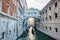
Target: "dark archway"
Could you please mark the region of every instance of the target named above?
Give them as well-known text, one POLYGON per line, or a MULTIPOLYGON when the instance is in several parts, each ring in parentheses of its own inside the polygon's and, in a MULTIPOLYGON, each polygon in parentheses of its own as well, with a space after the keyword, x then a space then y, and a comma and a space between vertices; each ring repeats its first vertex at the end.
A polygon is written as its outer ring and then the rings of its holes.
MULTIPOLYGON (((24 26, 25 20, 26 20, 30 18, 38 19, 34 21, 41 22, 40 21, 40 18, 34 17, 28 17, 24 19, 23 22, 23 28, 24 30, 24 26)), ((35 30, 36 28, 36 24, 34 24, 35 26, 35 30)), ((35 23, 36 23, 37 22, 35 22, 35 23)))

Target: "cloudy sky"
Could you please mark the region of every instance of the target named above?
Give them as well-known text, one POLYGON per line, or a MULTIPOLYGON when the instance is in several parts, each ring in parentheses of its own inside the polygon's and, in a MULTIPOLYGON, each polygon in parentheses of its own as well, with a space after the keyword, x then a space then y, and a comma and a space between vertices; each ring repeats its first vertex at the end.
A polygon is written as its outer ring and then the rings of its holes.
POLYGON ((32 7, 35 8, 39 9, 40 10, 51 0, 26 0, 27 2, 28 9, 32 7))

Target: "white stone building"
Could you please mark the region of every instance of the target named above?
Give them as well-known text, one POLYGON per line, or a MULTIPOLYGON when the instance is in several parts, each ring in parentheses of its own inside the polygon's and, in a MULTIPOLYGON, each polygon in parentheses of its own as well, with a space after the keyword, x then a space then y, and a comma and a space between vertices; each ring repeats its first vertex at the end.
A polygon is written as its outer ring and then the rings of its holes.
POLYGON ((42 10, 40 13, 41 17, 40 19, 41 21, 40 26, 41 24, 41 26, 37 28, 37 29, 46 34, 56 39, 60 40, 60 0, 51 0, 42 10))
MULTIPOLYGON (((3 12, 2 9, 2 0, 0 0, 0 40, 16 40, 17 39, 16 32, 17 23, 18 19, 15 17, 8 14, 9 13, 10 13, 10 9, 9 12, 7 11, 8 13, 3 12)), ((5 2, 6 2, 6 1, 5 0, 5 2)))
POLYGON ((9 17, 5 16, 7 15, 1 15, 0 13, 0 40, 16 40, 17 36, 16 35, 16 29, 17 23, 16 19, 9 17))
MULTIPOLYGON (((8 6, 9 8, 8 8, 9 11, 7 11, 8 13, 4 13, 4 12, 2 12, 2 0, 0 0, 0 40, 16 40, 18 37, 20 37, 20 36, 23 33, 23 14, 25 9, 26 10, 27 8, 26 6, 27 4, 25 5, 22 4, 23 3, 25 4, 26 0, 23 0, 22 3, 21 0, 12 0, 14 4, 16 2, 17 4, 15 6, 17 5, 17 11, 19 11, 17 12, 18 18, 16 18, 16 14, 13 14, 14 12, 12 13, 13 15, 11 16, 9 14, 10 14, 11 10, 10 10, 10 5, 8 6), (23 2, 24 1, 24 2, 23 2), (22 5, 23 5, 23 6, 22 5), (23 6, 24 6, 24 7, 23 6), (9 14, 8 13, 9 13, 9 14)), ((6 2, 6 0, 3 0, 3 2, 6 2)), ((8 3, 8 1, 7 2, 8 3)), ((9 0, 10 1, 10 0, 9 0)), ((5 5, 6 6, 6 5, 5 5)), ((13 6, 14 7, 14 6, 13 6)), ((13 10, 12 10, 13 11, 13 10)))
POLYGON ((24 12, 27 8, 26 0, 18 0, 18 30, 17 28, 18 34, 17 32, 18 35, 16 36, 20 37, 24 30, 23 29, 23 23, 24 17, 23 16, 24 12), (24 4, 25 4, 25 5, 24 6, 24 4))

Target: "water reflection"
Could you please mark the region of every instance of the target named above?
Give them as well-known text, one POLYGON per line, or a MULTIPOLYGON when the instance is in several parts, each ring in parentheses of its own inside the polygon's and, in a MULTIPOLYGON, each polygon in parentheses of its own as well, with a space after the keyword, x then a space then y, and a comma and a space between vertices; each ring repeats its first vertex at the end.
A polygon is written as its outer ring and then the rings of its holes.
POLYGON ((35 35, 33 35, 32 31, 33 27, 30 27, 29 30, 27 38, 28 36, 28 40, 35 40, 35 35))

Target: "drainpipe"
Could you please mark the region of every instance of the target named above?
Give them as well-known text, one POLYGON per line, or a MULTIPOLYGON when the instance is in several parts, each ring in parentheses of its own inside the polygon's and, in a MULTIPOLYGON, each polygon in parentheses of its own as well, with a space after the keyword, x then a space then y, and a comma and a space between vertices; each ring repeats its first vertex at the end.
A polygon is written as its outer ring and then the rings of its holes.
POLYGON ((6 31, 7 39, 5 40, 8 40, 8 27, 9 23, 9 19, 8 17, 6 24, 7 24, 6 27, 6 31))

